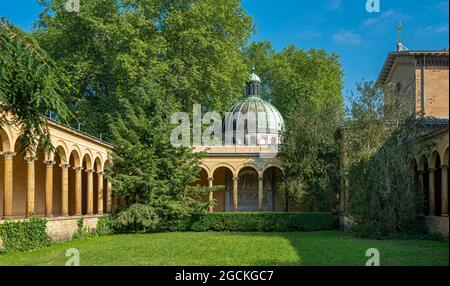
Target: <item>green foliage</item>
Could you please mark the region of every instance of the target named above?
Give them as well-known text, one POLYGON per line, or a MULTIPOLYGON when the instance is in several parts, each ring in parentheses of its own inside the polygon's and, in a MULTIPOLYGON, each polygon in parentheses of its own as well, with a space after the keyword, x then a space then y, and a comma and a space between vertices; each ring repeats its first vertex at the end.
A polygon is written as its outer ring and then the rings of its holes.
POLYGON ((51 147, 50 139, 46 120, 44 115, 51 111, 55 112, 63 122, 70 117, 70 113, 62 98, 72 88, 65 75, 61 72, 51 58, 45 53, 31 36, 3 20, 0 24, 0 125, 9 124, 22 127, 22 146, 33 148, 40 146, 51 147), (14 118, 7 118, 13 113, 14 118))
POLYGON ((159 222, 160 224, 160 219, 153 208, 147 205, 138 204, 134 204, 124 211, 118 214, 113 220, 113 227, 115 231, 120 233, 141 232, 154 232, 158 227, 159 222))
POLYGON ((1 224, 0 225, 0 238, 2 241, 3 247, 3 251, 25 251, 40 247, 48 246, 52 242, 46 231, 47 220, 39 218, 33 215, 31 218, 22 221, 12 222, 7 221, 1 224))
POLYGON ((109 235, 113 234, 113 231, 111 225, 111 221, 109 216, 104 216, 99 218, 97 223, 96 228, 92 229, 85 227, 84 222, 84 218, 81 218, 77 220, 77 230, 73 235, 71 239, 74 240, 83 239, 83 238, 109 235))
POLYGON ((343 71, 336 54, 329 54, 323 50, 314 50, 304 51, 292 46, 273 56, 268 76, 270 99, 274 104, 284 115, 286 124, 283 136, 283 143, 281 147, 281 158, 285 171, 285 178, 279 190, 287 193, 291 199, 303 205, 306 209, 324 211, 328 211, 334 208, 336 201, 338 175, 338 143, 335 134, 343 119, 344 112, 343 108, 342 85, 343 71))
POLYGON ((122 101, 127 110, 123 115, 119 115, 116 121, 111 127, 116 147, 113 155, 114 165, 107 173, 108 178, 112 181, 114 189, 118 197, 125 198, 128 207, 136 204, 147 205, 148 209, 142 206, 123 211, 123 219, 118 221, 119 228, 127 229, 125 223, 131 223, 130 228, 139 231, 143 230, 147 231, 150 225, 136 221, 135 212, 143 211, 143 217, 148 218, 153 211, 163 224, 168 224, 194 212, 205 210, 211 202, 204 204, 200 203, 200 198, 206 195, 208 190, 196 186, 200 169, 198 165, 203 153, 193 153, 190 148, 172 146, 170 139, 170 133, 173 127, 170 123, 170 117, 177 105, 159 93, 150 80, 144 78, 139 85, 128 91, 128 99, 122 101))
POLYGON ((352 100, 351 120, 343 133, 344 152, 347 154, 346 159, 344 173, 349 181, 350 213, 355 219, 356 225, 353 230, 362 236, 380 238, 393 235, 417 233, 420 229, 417 214, 419 198, 413 179, 413 170, 408 159, 411 155, 419 152, 421 147, 417 140, 420 128, 420 119, 410 117, 410 104, 402 91, 394 90, 389 86, 382 88, 371 83, 366 83, 358 86, 359 95, 352 100))
POLYGON ((283 144, 281 147, 282 154, 281 159, 285 169, 285 178, 280 187, 280 190, 285 192, 295 201, 301 204, 308 209, 314 210, 327 211, 335 207, 338 182, 338 144, 334 134, 337 130, 337 124, 340 119, 340 114, 333 106, 329 106, 328 112, 325 107, 320 110, 313 106, 309 105, 301 105, 297 110, 290 113, 287 118, 283 144), (324 117, 323 113, 329 115, 324 117))
POLYGON ((244 50, 249 65, 255 64, 258 72, 262 79, 262 96, 273 103, 283 115, 286 123, 281 150, 281 158, 285 171, 283 183, 278 190, 288 194, 291 199, 302 205, 305 209, 330 211, 336 203, 336 191, 338 176, 337 166, 338 143, 335 135, 338 128, 342 123, 344 114, 342 93, 343 81, 343 71, 336 54, 329 54, 323 50, 312 50, 306 51, 290 46, 278 53, 274 51, 270 42, 253 43, 244 50))
POLYGON ((235 98, 240 96, 248 70, 245 64, 241 49, 246 43, 253 29, 252 20, 243 9, 239 0, 220 1, 212 0, 180 0, 158 1, 136 0, 115 1, 109 0, 84 0, 79 13, 67 13, 65 6, 66 0, 40 0, 43 9, 34 32, 39 42, 48 52, 65 70, 70 71, 71 81, 79 91, 66 102, 81 121, 83 130, 93 134, 103 133, 103 139, 112 140, 109 124, 114 123, 116 111, 123 111, 119 101, 119 90, 127 91, 141 81, 143 77, 152 77, 166 97, 177 102, 182 110, 189 111, 194 103, 202 104, 208 110, 226 111, 235 98))
POLYGON ((244 232, 276 232, 299 231, 313 231, 334 229, 335 225, 333 221, 333 217, 331 213, 313 212, 297 213, 293 212, 287 213, 278 213, 274 212, 268 213, 261 212, 257 213, 207 213, 195 215, 191 218, 191 223, 190 230, 195 231, 221 231, 244 232))
POLYGON ((283 115, 288 115, 299 107, 312 105, 318 113, 322 115, 325 121, 328 116, 333 120, 343 113, 343 99, 342 95, 343 81, 343 73, 338 55, 334 53, 330 54, 326 51, 313 49, 306 51, 293 46, 289 46, 279 53, 274 56, 272 61, 269 79, 271 90, 270 99, 283 115), (326 113, 332 111, 331 114, 326 113))
POLYGON ((205 212, 199 213, 189 214, 165 221, 160 219, 157 210, 147 205, 139 205, 135 204, 112 219, 112 227, 116 233, 153 232, 157 232, 174 231, 178 232, 193 231, 243 232, 254 232, 258 231, 269 232, 306 231, 327 230, 335 228, 336 224, 331 213, 322 212, 288 213, 265 212, 251 213, 209 213, 205 212))

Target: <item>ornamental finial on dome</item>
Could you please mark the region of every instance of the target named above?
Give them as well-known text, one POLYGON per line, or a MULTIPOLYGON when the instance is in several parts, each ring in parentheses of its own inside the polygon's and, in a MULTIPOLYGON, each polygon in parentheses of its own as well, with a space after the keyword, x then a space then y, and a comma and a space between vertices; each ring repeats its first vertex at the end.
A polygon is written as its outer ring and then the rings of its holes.
POLYGON ((261 81, 259 77, 256 73, 256 70, 254 64, 252 67, 252 72, 249 77, 248 82, 249 83, 261 83, 261 81))

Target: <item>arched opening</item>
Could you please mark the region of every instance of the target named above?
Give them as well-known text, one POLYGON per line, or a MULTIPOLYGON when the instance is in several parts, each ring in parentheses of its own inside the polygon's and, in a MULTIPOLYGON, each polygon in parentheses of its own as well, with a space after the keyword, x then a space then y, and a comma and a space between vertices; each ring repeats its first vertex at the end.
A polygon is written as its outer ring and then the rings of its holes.
MULTIPOLYGON (((421 192, 420 186, 419 183, 419 174, 418 167, 417 163, 415 159, 412 159, 411 162, 411 168, 413 172, 413 182, 414 184, 413 189, 415 192, 415 193, 419 195, 421 192)), ((420 203, 419 196, 418 198, 416 208, 416 210, 417 214, 421 214, 423 211, 423 209, 420 203)))
POLYGON ((222 186, 224 187, 214 192, 214 198, 216 201, 216 205, 214 208, 214 212, 220 212, 231 211, 233 203, 232 202, 232 179, 233 177, 232 172, 229 168, 225 167, 220 167, 215 169, 213 175, 213 186, 222 186))
POLYGON ((245 167, 241 169, 238 175, 238 210, 241 212, 253 212, 258 210, 258 182, 259 178, 258 173, 254 168, 250 167, 245 167))
MULTIPOLYGON (((57 146, 55 152, 54 156, 54 160, 55 164, 53 166, 53 213, 56 217, 62 215, 62 165, 67 164, 67 160, 66 153, 65 149, 61 146, 57 146)), ((70 169, 69 172, 70 174, 70 169)))
MULTIPOLYGON (((113 194, 111 193, 108 197, 108 179, 107 181, 105 174, 103 177, 103 209, 105 213, 110 212, 111 212, 111 210, 113 199, 113 194)), ((104 172, 108 171, 111 167, 111 163, 108 159, 104 164, 103 171, 104 169, 104 172)))
MULTIPOLYGON (((208 182, 208 174, 205 169, 201 168, 201 171, 199 172, 197 181, 195 184, 195 186, 204 187, 208 187, 209 183, 208 182)), ((204 203, 208 202, 210 196, 206 195, 200 198, 199 198, 202 203, 204 203)))
MULTIPOLYGON (((5 173, 4 167, 5 169, 4 162, 4 156, 0 156, 0 220, 3 216, 3 207, 4 187, 4 171, 5 173)), ((0 152, 2 152, 10 150, 10 143, 9 138, 5 130, 0 126, 0 152)))
MULTIPOLYGON (((93 169, 92 168, 92 162, 91 158, 89 154, 85 154, 83 158, 82 165, 83 170, 82 175, 82 185, 81 183, 82 189, 82 196, 81 194, 82 200, 82 214, 85 215, 88 213, 88 172, 93 169)), ((89 198, 90 201, 94 198, 89 198)))
POLYGON ((73 150, 70 155, 69 158, 69 163, 70 167, 68 171, 68 184, 69 188, 68 188, 69 210, 69 215, 76 215, 76 176, 77 170, 76 172, 75 168, 80 168, 81 166, 80 161, 80 157, 79 153, 75 150, 73 150))
POLYGON ((275 166, 273 166, 266 169, 263 174, 263 211, 285 211, 285 196, 278 192, 278 187, 281 181, 282 176, 282 172, 280 168, 275 166))
POLYGON ((24 159, 25 157, 25 151, 21 143, 21 136, 16 141, 14 148, 14 152, 17 154, 13 158, 13 199, 12 216, 16 218, 22 218, 26 216, 26 206, 27 184, 27 165, 24 159))
MULTIPOLYGON (((37 153, 36 160, 34 163, 35 167, 35 184, 34 213, 38 216, 45 216, 45 203, 46 199, 45 186, 46 171, 45 158, 45 150, 39 149, 37 153)), ((55 204, 53 204, 53 211, 55 211, 55 204)))
POLYGON ((104 188, 102 184, 102 190, 99 190, 99 181, 98 179, 99 175, 103 170, 102 171, 101 161, 99 157, 96 157, 94 164, 93 185, 93 213, 98 215, 99 211, 99 201, 103 201, 103 188, 104 188))
POLYGON ((434 188, 435 208, 435 212, 436 216, 441 216, 442 214, 442 173, 441 162, 439 154, 435 151, 432 155, 432 162, 434 162, 433 169, 434 167, 434 188))
POLYGON ((429 174, 428 163, 427 158, 423 155, 421 158, 420 162, 421 171, 423 171, 422 175, 423 177, 423 184, 422 188, 423 188, 422 200, 423 212, 426 216, 430 214, 429 205, 429 174))

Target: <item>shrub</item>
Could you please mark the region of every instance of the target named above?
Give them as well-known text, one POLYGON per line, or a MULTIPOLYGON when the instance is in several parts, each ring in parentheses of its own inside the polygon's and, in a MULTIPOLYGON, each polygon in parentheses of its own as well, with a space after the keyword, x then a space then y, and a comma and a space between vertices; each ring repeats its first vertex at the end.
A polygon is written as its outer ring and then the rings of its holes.
POLYGON ((96 235, 101 236, 109 235, 113 234, 112 225, 112 221, 110 216, 104 216, 99 218, 97 225, 94 231, 95 231, 96 235))
POLYGON ((46 232, 46 228, 47 220, 39 218, 33 215, 31 218, 26 220, 13 222, 5 222, 0 225, 0 238, 3 244, 3 251, 25 251, 40 247, 47 246, 51 243, 51 239, 46 232))
POLYGON ((113 232, 111 226, 111 220, 109 216, 99 217, 96 228, 92 229, 90 229, 84 226, 84 218, 80 218, 77 222, 77 231, 73 234, 72 239, 72 240, 79 239, 84 239, 82 238, 101 236, 109 235, 113 234, 113 232))
POLYGON ((256 231, 269 232, 302 231, 308 231, 329 230, 335 228, 333 217, 331 213, 319 212, 307 212, 303 213, 295 212, 290 213, 261 212, 257 213, 207 213, 194 215, 191 219, 191 223, 190 230, 195 231, 232 231, 251 232, 256 231))
POLYGON ((132 204, 128 209, 121 212, 112 220, 112 224, 114 231, 121 233, 140 232, 151 232, 157 229, 160 219, 153 207, 147 205, 139 204, 132 204))

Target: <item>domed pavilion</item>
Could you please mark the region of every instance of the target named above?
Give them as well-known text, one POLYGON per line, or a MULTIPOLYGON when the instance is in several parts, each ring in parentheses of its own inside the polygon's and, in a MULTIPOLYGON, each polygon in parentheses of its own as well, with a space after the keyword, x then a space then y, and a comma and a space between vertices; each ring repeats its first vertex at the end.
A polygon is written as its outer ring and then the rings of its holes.
POLYGON ((235 104, 225 116, 223 125, 224 137, 224 142, 223 146, 205 147, 195 147, 196 151, 206 151, 206 155, 201 164, 202 170, 199 180, 199 184, 205 186, 224 186, 223 189, 210 194, 208 199, 216 199, 216 206, 209 211, 222 212, 285 211, 287 206, 283 195, 277 192, 277 186, 280 182, 282 171, 281 163, 278 157, 278 146, 281 142, 281 132, 284 127, 284 120, 279 111, 269 102, 261 98, 261 81, 254 68, 247 81, 246 98, 235 104))

